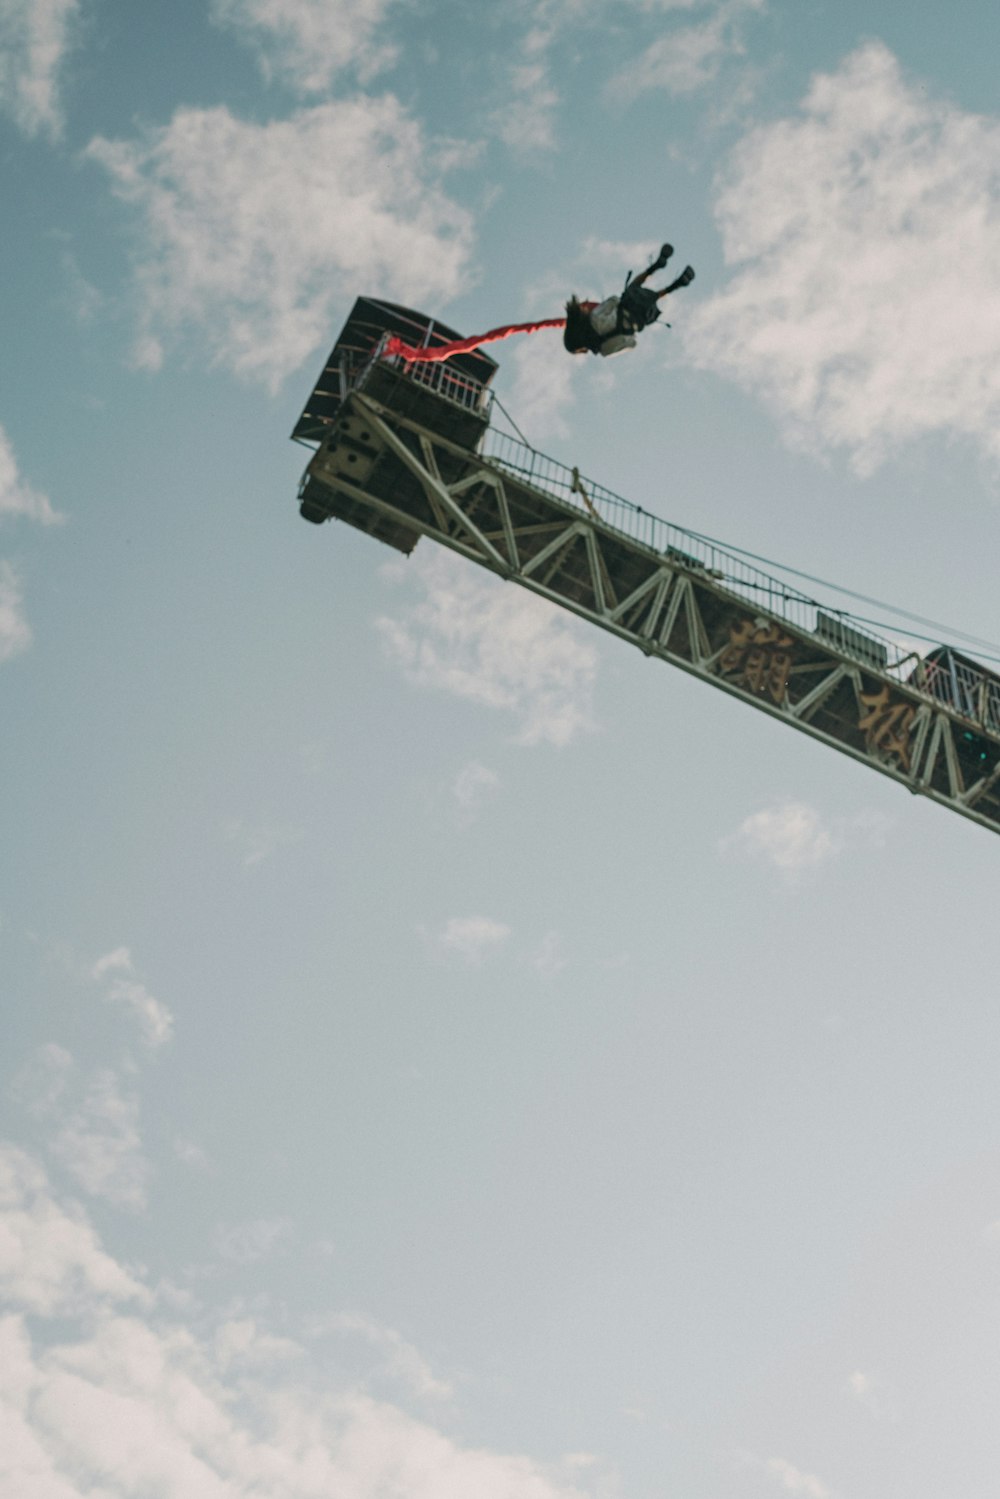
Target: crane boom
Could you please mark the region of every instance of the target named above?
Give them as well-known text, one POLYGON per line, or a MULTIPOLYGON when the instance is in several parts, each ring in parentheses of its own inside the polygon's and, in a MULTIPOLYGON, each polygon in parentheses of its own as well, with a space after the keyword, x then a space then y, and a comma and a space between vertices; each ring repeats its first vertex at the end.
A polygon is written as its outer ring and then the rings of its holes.
POLYGON ((490 425, 492 360, 457 370, 449 364, 407 365, 380 352, 401 318, 429 322, 405 309, 360 298, 318 388, 293 435, 317 446, 299 488, 302 515, 315 522, 337 517, 408 554, 423 535, 697 677, 994 831, 1000 832, 1000 677, 949 649, 892 661, 893 645, 840 611, 825 610, 786 582, 758 570, 714 544, 663 522, 490 425), (352 345, 365 312, 371 320, 358 349, 352 345))

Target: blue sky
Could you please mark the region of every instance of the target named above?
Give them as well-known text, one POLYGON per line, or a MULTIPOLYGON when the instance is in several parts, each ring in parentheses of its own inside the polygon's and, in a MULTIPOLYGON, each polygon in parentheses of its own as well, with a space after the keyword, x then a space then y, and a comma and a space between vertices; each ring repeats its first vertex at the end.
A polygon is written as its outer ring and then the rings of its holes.
POLYGON ((989 957, 996 918, 996 844, 987 832, 422 542, 408 561, 343 526, 303 526, 295 500, 304 454, 286 438, 356 294, 385 295, 472 332, 613 290, 667 238, 698 278, 626 360, 568 361, 555 334, 501 346, 498 393, 534 444, 660 516, 994 640, 1000 397, 1000 131, 995 82, 1000 12, 976 0, 941 9, 799 0, 516 0, 496 8, 431 0, 0 0, 0 678, 3 859, 0 863, 0 1487, 14 1499, 328 1499, 942 1499, 994 1499, 1000 1374, 1000 1020, 989 957))

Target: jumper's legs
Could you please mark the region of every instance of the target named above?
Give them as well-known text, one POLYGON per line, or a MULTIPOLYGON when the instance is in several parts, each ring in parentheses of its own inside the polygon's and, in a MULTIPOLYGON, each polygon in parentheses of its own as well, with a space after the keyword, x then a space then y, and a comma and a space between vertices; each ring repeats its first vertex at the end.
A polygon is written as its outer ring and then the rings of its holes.
POLYGON ((695 279, 695 272, 689 264, 674 281, 668 286, 655 294, 659 300, 670 294, 676 290, 688 285, 695 279))
POLYGON ((664 243, 656 260, 651 263, 645 270, 633 278, 629 284, 633 286, 640 286, 656 271, 663 268, 673 253, 673 246, 664 243))

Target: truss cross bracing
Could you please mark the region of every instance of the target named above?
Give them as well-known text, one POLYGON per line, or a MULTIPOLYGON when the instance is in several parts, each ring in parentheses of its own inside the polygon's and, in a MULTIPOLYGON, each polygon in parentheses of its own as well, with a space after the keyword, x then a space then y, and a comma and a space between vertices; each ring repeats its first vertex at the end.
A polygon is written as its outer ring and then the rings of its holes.
POLYGON ((512 439, 488 430, 488 411, 464 382, 457 393, 375 358, 345 397, 307 469, 299 496, 307 519, 340 518, 408 554, 422 534, 695 676, 994 831, 1000 831, 1000 680, 984 670, 967 670, 962 691, 944 693, 913 657, 891 666, 891 646, 843 615, 823 612, 806 596, 697 537, 668 526, 512 439))

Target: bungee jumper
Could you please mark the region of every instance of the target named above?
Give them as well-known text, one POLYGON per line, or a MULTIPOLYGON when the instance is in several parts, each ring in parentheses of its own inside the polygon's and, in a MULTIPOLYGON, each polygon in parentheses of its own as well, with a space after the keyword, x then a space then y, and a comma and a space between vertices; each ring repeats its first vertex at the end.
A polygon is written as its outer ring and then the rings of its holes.
POLYGON ((674 291, 690 284, 696 274, 689 264, 671 284, 659 291, 647 288, 644 283, 657 271, 663 268, 673 253, 672 245, 664 244, 656 260, 633 279, 630 273, 621 296, 611 296, 601 303, 580 302, 574 294, 566 304, 564 346, 570 354, 591 353, 609 357, 636 346, 636 334, 657 320, 661 312, 659 302, 674 291))
POLYGON ((388 338, 382 350, 385 357, 399 357, 408 363, 441 362, 484 345, 521 333, 529 334, 550 327, 564 328, 563 346, 572 354, 591 352, 607 357, 635 347, 637 334, 660 317, 660 300, 694 280, 695 272, 690 265, 668 286, 657 292, 644 286, 650 276, 665 266, 673 252, 673 246, 664 243, 656 260, 635 278, 629 273, 622 294, 609 297, 602 302, 579 301, 574 294, 566 304, 566 316, 500 326, 481 334, 433 346, 415 347, 394 334, 388 338))

